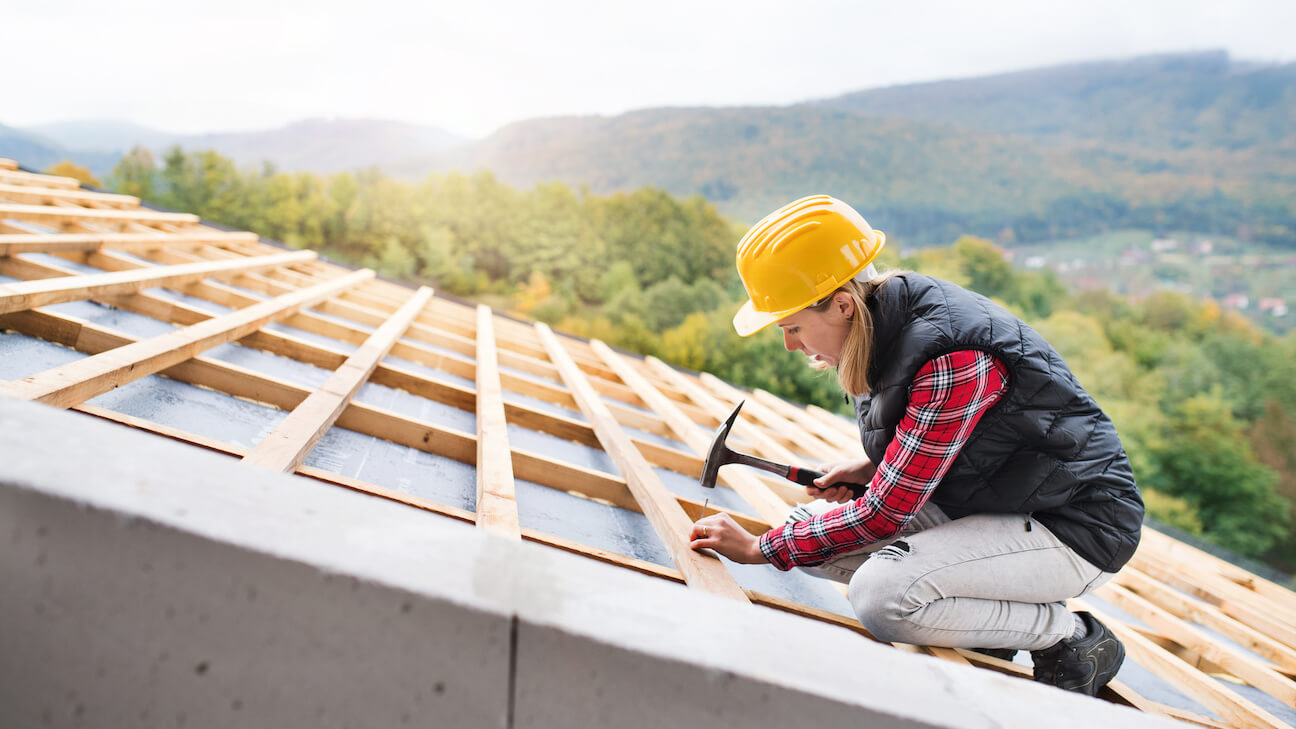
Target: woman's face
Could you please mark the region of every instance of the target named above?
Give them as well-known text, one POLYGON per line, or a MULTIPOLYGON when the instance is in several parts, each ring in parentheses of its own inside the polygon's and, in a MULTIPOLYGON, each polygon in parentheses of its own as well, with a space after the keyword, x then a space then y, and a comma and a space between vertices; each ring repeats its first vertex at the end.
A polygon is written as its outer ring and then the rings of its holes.
POLYGON ((825 310, 819 311, 807 308, 782 319, 776 323, 782 328, 785 346, 788 351, 803 351, 811 360, 833 368, 839 365, 842 350, 854 311, 854 305, 850 295, 844 292, 837 292, 825 310))

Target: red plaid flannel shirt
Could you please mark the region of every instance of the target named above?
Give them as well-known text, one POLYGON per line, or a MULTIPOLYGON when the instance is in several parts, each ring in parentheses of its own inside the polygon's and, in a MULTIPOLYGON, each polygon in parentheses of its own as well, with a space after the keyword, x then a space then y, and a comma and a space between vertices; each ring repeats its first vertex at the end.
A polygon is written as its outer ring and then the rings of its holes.
POLYGON ((760 548, 764 556, 780 570, 820 564, 833 557, 894 535, 922 508, 951 465, 983 414, 1002 397, 1007 385, 1007 369, 992 355, 976 350, 962 350, 937 357, 923 366, 914 378, 906 411, 865 495, 824 514, 775 528, 760 537, 760 548))

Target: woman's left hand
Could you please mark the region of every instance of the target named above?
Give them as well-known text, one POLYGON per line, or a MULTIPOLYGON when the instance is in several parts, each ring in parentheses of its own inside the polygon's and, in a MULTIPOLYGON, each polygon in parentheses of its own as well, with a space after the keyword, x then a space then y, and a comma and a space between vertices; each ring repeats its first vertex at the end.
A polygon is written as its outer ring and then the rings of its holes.
POLYGON ((721 513, 708 516, 695 522, 690 532, 690 547, 695 550, 712 549, 734 562, 746 564, 759 564, 768 562, 759 549, 759 538, 746 531, 728 514, 721 513))

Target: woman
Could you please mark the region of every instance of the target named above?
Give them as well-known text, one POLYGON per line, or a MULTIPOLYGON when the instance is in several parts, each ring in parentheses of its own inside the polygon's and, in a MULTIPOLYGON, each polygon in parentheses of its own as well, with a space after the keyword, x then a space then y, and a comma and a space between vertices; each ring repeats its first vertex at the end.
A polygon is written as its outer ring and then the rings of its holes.
POLYGON ((1093 695, 1116 675, 1125 650, 1109 629, 1088 613, 1070 613, 1062 601, 1097 589, 1128 561, 1138 544, 1143 507, 1128 461, 1113 426, 1050 345, 1025 323, 988 299, 947 282, 908 272, 878 278, 871 264, 886 241, 854 209, 828 196, 796 200, 763 219, 740 241, 736 261, 750 300, 733 319, 741 337, 777 323, 789 351, 803 351, 816 367, 835 367, 842 386, 854 399, 866 459, 832 465, 808 494, 822 500, 798 509, 788 523, 755 538, 724 514, 706 517, 692 526, 693 549, 712 549, 737 562, 816 568, 849 581, 849 599, 862 624, 881 640, 975 649, 1009 659, 1019 648, 1032 651, 1035 680, 1093 695), (868 484, 858 499, 842 484, 868 484))

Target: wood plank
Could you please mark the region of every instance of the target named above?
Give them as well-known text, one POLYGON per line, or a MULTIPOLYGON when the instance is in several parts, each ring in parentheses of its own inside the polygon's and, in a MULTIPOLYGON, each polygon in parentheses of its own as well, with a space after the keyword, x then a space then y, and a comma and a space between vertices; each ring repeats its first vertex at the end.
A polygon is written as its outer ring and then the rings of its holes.
MULTIPOLYGON (((732 405, 726 405, 700 385, 655 357, 646 357, 645 364, 648 368, 663 379, 673 384, 696 404, 719 421, 725 421, 732 409, 732 405)), ((740 417, 735 423, 731 432, 746 440, 752 448, 752 454, 787 464, 794 464, 800 459, 771 438, 763 431, 740 417)), ((764 482, 782 499, 789 504, 803 503, 811 500, 803 487, 781 479, 769 479, 764 482)))
POLYGON ((1292 617, 1288 622, 1296 627, 1296 592, 1263 578, 1207 552, 1149 528, 1144 531, 1144 546, 1155 548, 1157 552, 1167 558, 1197 569, 1208 569, 1263 600, 1273 604, 1292 617))
POLYGON ((732 407, 746 400, 742 416, 751 418, 763 424, 766 429, 779 435, 782 439, 798 448, 803 455, 790 463, 797 465, 816 467, 817 465, 847 459, 848 452, 836 448, 784 418, 759 400, 709 373, 702 372, 698 379, 714 394, 732 407), (806 456, 819 463, 803 463, 806 456))
POLYGON ((698 553, 689 548, 688 534, 692 525, 688 517, 617 423, 588 380, 550 329, 542 323, 536 323, 536 330, 545 349, 597 434, 605 450, 617 465, 635 498, 690 586, 741 602, 749 602, 741 588, 719 560, 698 553))
MULTIPOLYGON (((704 459, 712 442, 680 409, 628 363, 625 358, 600 341, 594 340, 590 343, 593 351, 641 398, 667 423, 676 438, 690 447, 704 459)), ((722 471, 720 482, 736 491, 765 520, 774 524, 783 524, 792 509, 750 474, 738 469, 729 468, 722 471)))
POLYGON ((0 234, 0 256, 29 252, 56 253, 74 251, 89 251, 106 248, 130 251, 146 251, 166 246, 177 247, 195 247, 207 244, 234 244, 258 239, 254 233, 211 231, 200 233, 160 233, 36 234, 0 234))
POLYGON ((0 314, 66 302, 132 293, 155 287, 177 287, 196 280, 244 271, 284 265, 316 256, 311 250, 300 252, 219 262, 197 263, 98 274, 80 275, 15 283, 0 284, 0 314))
POLYGON ((70 407, 109 390, 189 359, 210 348, 242 337, 265 325, 372 276, 373 272, 366 269, 310 289, 287 295, 194 325, 82 359, 0 386, 0 394, 37 401, 57 407, 70 407))
POLYGON ((74 178, 25 172, 18 169, 16 163, 14 169, 0 169, 0 182, 16 185, 29 185, 41 187, 52 187, 72 190, 79 189, 81 185, 80 181, 74 178))
POLYGON ((1132 566, 1161 581, 1216 606, 1221 612, 1265 634, 1289 648, 1296 649, 1296 629, 1284 619, 1285 611, 1223 576, 1159 558, 1154 550, 1145 551, 1140 549, 1130 561, 1132 566))
POLYGON ((1296 682, 1275 672, 1267 665, 1229 646, 1220 644, 1196 628, 1118 584, 1109 583, 1098 590, 1098 594, 1134 617, 1158 630, 1175 642, 1200 656, 1216 664, 1232 675, 1242 679, 1289 706, 1296 706, 1296 682))
POLYGON ((476 365, 477 483, 476 500, 477 526, 515 540, 521 538, 510 447, 507 432, 508 423, 503 402, 496 350, 492 310, 484 305, 479 305, 476 334, 476 365))
POLYGON ((75 207, 77 208, 0 203, 0 218, 53 226, 74 222, 108 222, 113 223, 136 222, 197 224, 200 220, 198 216, 185 213, 168 213, 149 210, 107 210, 75 207))
POLYGON ((816 405, 811 404, 806 406, 806 412, 820 422, 829 426, 842 435, 853 440, 859 439, 860 435, 857 424, 853 417, 849 418, 835 414, 816 405))
POLYGON ((1200 704, 1209 708, 1235 727, 1262 727, 1266 729, 1291 729, 1288 725, 1270 713, 1225 688, 1211 677, 1205 675, 1126 624, 1079 600, 1071 601, 1090 612, 1113 631, 1125 646, 1128 657, 1175 685, 1200 704))
POLYGON ((796 406, 764 390, 757 388, 752 392, 755 400, 795 425, 805 432, 822 441, 835 452, 842 454, 838 458, 858 458, 865 456, 859 433, 855 432, 853 436, 846 435, 834 427, 828 427, 821 421, 809 414, 808 410, 796 406))
POLYGON ((0 180, 0 198, 16 203, 36 205, 50 205, 59 202, 70 202, 78 204, 98 204, 114 206, 121 208, 138 208, 140 204, 139 198, 133 196, 77 189, 73 190, 65 188, 41 187, 33 185, 12 185, 0 180))
POLYGON ((1296 673, 1296 651, 1265 634, 1230 617, 1211 604, 1192 598, 1157 581, 1134 567, 1126 566, 1116 576, 1113 581, 1178 617, 1218 632, 1272 662, 1278 669, 1288 673, 1296 673))
POLYGON ((425 287, 419 289, 399 311, 370 336, 366 343, 349 356, 327 381, 301 403, 267 436, 244 459, 247 463, 272 470, 287 472, 294 471, 338 418, 386 355, 396 340, 431 297, 432 290, 425 287))

